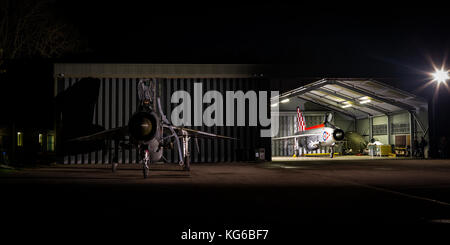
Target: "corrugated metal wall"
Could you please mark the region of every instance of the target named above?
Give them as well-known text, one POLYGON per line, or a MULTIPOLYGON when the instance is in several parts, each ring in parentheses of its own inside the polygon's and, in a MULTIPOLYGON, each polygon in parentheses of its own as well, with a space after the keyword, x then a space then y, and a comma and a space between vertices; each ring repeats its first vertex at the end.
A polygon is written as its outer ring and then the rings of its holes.
MULTIPOLYGON (((254 159, 254 151, 258 148, 266 148, 266 159, 270 159, 270 138, 260 138, 260 127, 230 127, 226 126, 220 127, 216 126, 212 127, 201 126, 192 128, 204 131, 238 138, 238 141, 211 139, 199 139, 199 153, 191 140, 190 149, 193 162, 249 161, 254 159)), ((98 102, 95 108, 93 123, 103 126, 107 129, 124 126, 128 123, 129 118, 136 110, 138 102, 137 89, 138 78, 100 78, 101 82, 98 102)), ((202 83, 204 93, 208 90, 216 90, 222 93, 225 101, 225 91, 234 91, 241 90, 245 92, 249 90, 260 91, 266 91, 268 87, 268 80, 257 78, 158 78, 159 82, 158 92, 161 98, 161 104, 166 115, 170 120, 171 110, 177 105, 170 102, 172 93, 177 90, 185 90, 193 96, 193 83, 202 83)), ((64 156, 64 163, 68 164, 99 163, 111 163, 113 149, 105 153, 100 151, 92 153, 64 156)), ((119 155, 119 163, 136 163, 136 149, 124 149, 119 155)), ((77 82, 80 78, 66 77, 62 79, 58 79, 57 88, 58 93, 63 91, 77 82)), ((164 155, 170 162, 176 162, 178 158, 177 151, 165 150, 164 155)), ((226 118, 224 109, 224 123, 226 118)), ((192 110, 194 105, 192 97, 192 110)), ((248 112, 248 104, 245 111, 248 112)), ((203 108, 208 106, 204 103, 203 108)), ((248 118, 245 123, 248 125, 248 118)))

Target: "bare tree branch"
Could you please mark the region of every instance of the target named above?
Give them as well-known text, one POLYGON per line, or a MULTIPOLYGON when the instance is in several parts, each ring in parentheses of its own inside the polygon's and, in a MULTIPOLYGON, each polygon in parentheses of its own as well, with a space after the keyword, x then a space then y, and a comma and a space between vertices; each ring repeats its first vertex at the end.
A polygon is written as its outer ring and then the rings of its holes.
POLYGON ((36 57, 51 58, 59 57, 65 54, 77 51, 80 43, 74 34, 74 28, 56 19, 54 14, 50 10, 51 0, 0 0, 0 67, 7 60, 30 58, 36 57))

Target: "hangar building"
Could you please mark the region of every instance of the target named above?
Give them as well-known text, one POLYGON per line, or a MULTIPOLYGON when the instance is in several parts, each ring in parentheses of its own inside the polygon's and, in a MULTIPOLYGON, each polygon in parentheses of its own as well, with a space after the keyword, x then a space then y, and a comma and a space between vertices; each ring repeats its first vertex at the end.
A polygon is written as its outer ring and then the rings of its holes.
MULTIPOLYGON (((347 140, 352 133, 360 136, 362 144, 366 144, 372 138, 386 145, 390 145, 395 149, 405 149, 414 147, 414 140, 420 141, 423 136, 428 142, 428 104, 426 100, 417 96, 372 79, 322 79, 283 93, 277 98, 279 101, 280 129, 277 137, 292 135, 297 131, 296 122, 297 118, 296 107, 299 106, 303 109, 307 127, 322 123, 326 112, 333 113, 334 124, 345 131, 347 140)), ((292 156, 294 152, 294 142, 292 138, 288 140, 272 140, 272 156, 292 156)), ((301 150, 300 154, 328 153, 329 148, 323 147, 313 151, 301 150)), ((351 146, 346 145, 347 149, 351 146)))

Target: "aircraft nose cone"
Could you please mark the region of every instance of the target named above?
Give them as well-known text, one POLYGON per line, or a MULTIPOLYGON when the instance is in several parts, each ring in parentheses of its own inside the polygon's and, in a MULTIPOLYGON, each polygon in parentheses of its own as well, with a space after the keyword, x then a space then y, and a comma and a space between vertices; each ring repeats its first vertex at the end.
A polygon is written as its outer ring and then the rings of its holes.
POLYGON ((340 129, 335 129, 333 133, 333 138, 337 141, 343 140, 344 138, 344 131, 340 129))
POLYGON ((158 119, 154 113, 142 112, 138 112, 131 117, 128 125, 130 136, 135 139, 139 141, 146 141, 150 140, 154 138, 157 132, 158 123, 158 119))
POLYGON ((147 118, 141 118, 141 122, 139 123, 140 127, 140 133, 145 136, 151 133, 152 131, 152 122, 147 118))

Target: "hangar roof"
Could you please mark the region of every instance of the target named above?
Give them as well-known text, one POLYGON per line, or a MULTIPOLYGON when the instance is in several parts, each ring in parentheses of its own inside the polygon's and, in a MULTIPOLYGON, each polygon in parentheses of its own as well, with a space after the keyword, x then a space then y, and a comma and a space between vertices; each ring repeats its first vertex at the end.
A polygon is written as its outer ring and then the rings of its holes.
POLYGON ((264 65, 246 64, 152 64, 112 63, 54 63, 54 76, 64 75, 66 77, 94 77, 99 78, 101 77, 108 78, 112 77, 117 78, 133 78, 154 77, 177 78, 243 78, 248 77, 263 76, 264 65))
POLYGON ((427 109, 428 105, 426 100, 417 96, 372 79, 340 78, 325 78, 284 93, 272 98, 272 105, 278 96, 279 102, 289 99, 288 103, 279 103, 280 111, 293 110, 302 102, 309 102, 346 115, 355 118, 361 118, 369 116, 387 115, 401 111, 415 111, 421 108, 427 109))

